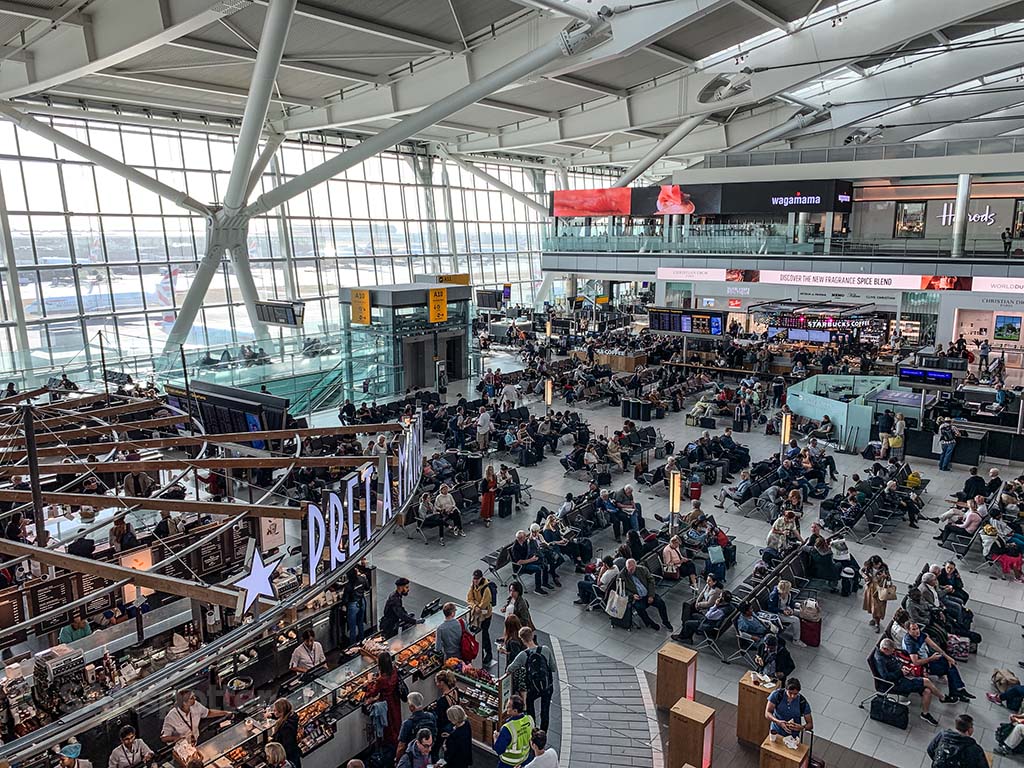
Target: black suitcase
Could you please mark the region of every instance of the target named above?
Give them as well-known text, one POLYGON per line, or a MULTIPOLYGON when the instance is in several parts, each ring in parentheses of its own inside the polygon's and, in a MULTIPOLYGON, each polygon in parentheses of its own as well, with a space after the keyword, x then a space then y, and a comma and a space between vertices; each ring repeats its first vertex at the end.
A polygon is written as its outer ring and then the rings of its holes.
POLYGON ((877 696, 871 701, 870 710, 870 719, 905 730, 909 727, 909 706, 902 704, 895 700, 882 696, 877 696))
POLYGON ((711 417, 701 417, 698 422, 699 427, 706 429, 716 429, 716 422, 715 418, 711 417))
POLYGON ((501 518, 507 518, 511 516, 513 509, 514 495, 510 494, 508 495, 500 496, 498 499, 498 516, 501 518))
POLYGON ((584 564, 590 563, 593 558, 593 545, 590 539, 585 537, 580 537, 576 539, 579 550, 579 554, 580 558, 584 564))
POLYGON ((744 432, 744 421, 741 419, 734 419, 732 425, 733 431, 738 432, 744 432))
POLYGON ((610 472, 598 472, 595 476, 595 481, 598 486, 606 486, 611 485, 612 480, 610 472))
POLYGON ((622 619, 617 619, 610 616, 610 622, 612 627, 628 630, 631 630, 634 611, 631 606, 626 612, 622 619))

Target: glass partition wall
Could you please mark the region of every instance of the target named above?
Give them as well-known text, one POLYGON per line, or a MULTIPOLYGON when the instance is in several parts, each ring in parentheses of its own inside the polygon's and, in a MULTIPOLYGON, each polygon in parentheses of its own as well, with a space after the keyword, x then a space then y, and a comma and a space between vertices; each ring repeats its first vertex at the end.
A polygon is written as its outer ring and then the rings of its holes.
MULTIPOLYGON (((0 267, 0 302, 6 322, 0 335, 0 364, 5 370, 58 368, 65 364, 93 364, 100 346, 114 359, 158 356, 205 248, 204 220, 7 122, 0 122, 0 178, 5 196, 18 274, 0 267), (12 288, 19 292, 28 330, 29 349, 22 359, 16 357, 12 288)), ((427 175, 414 171, 411 150, 382 153, 251 223, 248 241, 253 272, 261 299, 300 299, 306 302, 305 334, 329 334, 341 331, 339 288, 404 283, 421 274, 468 272, 474 284, 486 288, 511 284, 512 301, 529 305, 540 282, 541 215, 452 165, 435 159, 427 175)), ((61 130, 207 203, 217 203, 225 192, 234 151, 233 136, 166 127, 122 125, 110 121, 39 117, 61 130)), ((211 287, 185 348, 233 347, 255 341, 231 266, 226 260, 211 287)), ((284 144, 261 181, 263 191, 306 171, 346 148, 346 138, 316 137, 284 144)), ((480 167, 515 188, 546 203, 546 190, 555 188, 555 171, 480 162, 480 167)), ((601 186, 607 178, 571 173, 573 186, 601 186)), ((293 334, 273 329, 275 337, 293 334)))

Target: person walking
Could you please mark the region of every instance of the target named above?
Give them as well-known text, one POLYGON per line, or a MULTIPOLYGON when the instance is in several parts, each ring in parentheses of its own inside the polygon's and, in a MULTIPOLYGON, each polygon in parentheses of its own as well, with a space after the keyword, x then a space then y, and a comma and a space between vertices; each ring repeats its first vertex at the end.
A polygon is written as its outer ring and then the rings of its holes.
POLYGON ((467 603, 470 609, 470 627, 478 627, 481 635, 482 665, 485 669, 494 664, 492 644, 489 631, 491 625, 493 610, 493 600, 496 593, 496 588, 484 575, 480 568, 473 571, 472 581, 467 596, 467 603))
POLYGON ((494 514, 497 486, 497 480, 493 465, 488 465, 485 471, 484 476, 479 483, 479 487, 481 503, 480 512, 480 518, 485 521, 485 526, 489 528, 494 514))
POLYGON ((954 728, 941 731, 935 736, 927 748, 927 754, 932 760, 932 768, 987 768, 989 764, 984 749, 973 739, 974 721, 970 715, 963 713, 956 717, 954 728))
POLYGON ((1012 247, 1013 237, 1010 227, 1006 227, 1000 236, 1002 243, 1004 254, 1008 259, 1010 255, 1012 247))
POLYGON ((863 603, 863 610, 871 615, 869 625, 875 628, 876 634, 881 632, 881 624, 885 618, 888 600, 895 599, 895 589, 887 566, 878 555, 872 555, 865 563, 861 570, 865 580, 863 603))
POLYGON ((940 471, 950 471, 953 455, 960 433, 953 425, 951 417, 946 417, 940 426, 938 434, 941 452, 938 464, 940 471))
POLYGON ((540 729, 546 731, 549 724, 551 698, 553 694, 555 661, 550 647, 537 645, 535 631, 529 627, 523 627, 518 634, 524 646, 524 650, 510 662, 507 672, 512 674, 521 669, 525 669, 525 681, 527 694, 526 705, 528 713, 536 724, 536 703, 540 701, 540 729))

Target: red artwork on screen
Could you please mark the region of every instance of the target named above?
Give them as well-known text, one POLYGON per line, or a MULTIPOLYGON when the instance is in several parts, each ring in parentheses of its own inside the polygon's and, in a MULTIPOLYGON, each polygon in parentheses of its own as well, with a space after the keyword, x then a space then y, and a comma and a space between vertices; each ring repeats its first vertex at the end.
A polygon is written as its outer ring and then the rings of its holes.
POLYGON ((631 211, 631 189, 627 187, 586 190, 559 190, 554 192, 554 217, 587 217, 629 215, 631 211))
POLYGON ((661 185, 657 203, 657 214, 662 215, 689 214, 694 213, 696 209, 688 194, 684 193, 678 185, 661 185))

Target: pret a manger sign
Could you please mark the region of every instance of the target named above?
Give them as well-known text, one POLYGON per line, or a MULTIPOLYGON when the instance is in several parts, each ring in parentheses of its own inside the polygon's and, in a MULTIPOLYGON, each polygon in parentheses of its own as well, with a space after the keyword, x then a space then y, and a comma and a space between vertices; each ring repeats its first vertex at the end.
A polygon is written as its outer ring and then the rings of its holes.
POLYGON ((406 428, 397 445, 397 465, 393 468, 387 456, 368 461, 342 478, 340 489, 325 491, 319 505, 311 503, 307 506, 302 543, 304 560, 309 586, 314 585, 320 577, 359 557, 359 552, 384 531, 386 525, 394 515, 415 492, 421 478, 423 454, 422 437, 422 422, 418 414, 406 428))

